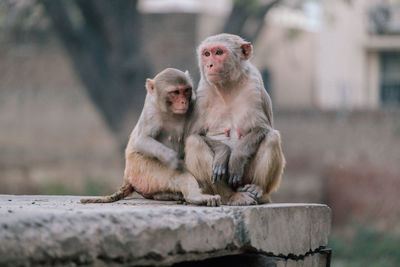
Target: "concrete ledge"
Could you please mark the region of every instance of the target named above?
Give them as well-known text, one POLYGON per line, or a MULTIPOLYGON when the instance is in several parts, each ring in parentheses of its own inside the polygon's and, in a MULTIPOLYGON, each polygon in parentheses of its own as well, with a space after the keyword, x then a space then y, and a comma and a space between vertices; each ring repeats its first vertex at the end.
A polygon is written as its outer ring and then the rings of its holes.
POLYGON ((255 254, 266 256, 265 260, 275 259, 276 264, 270 266, 280 266, 278 262, 298 262, 296 266, 318 266, 322 263, 320 249, 327 246, 331 217, 330 209, 326 205, 314 204, 273 204, 256 206, 236 207, 223 206, 216 208, 179 205, 175 202, 164 202, 139 199, 128 199, 110 204, 81 204, 77 203, 81 197, 73 196, 24 196, 0 195, 0 266, 33 265, 66 265, 70 264, 115 265, 170 265, 187 261, 196 261, 231 255, 255 254), (304 265, 304 262, 313 262, 312 265, 304 265))

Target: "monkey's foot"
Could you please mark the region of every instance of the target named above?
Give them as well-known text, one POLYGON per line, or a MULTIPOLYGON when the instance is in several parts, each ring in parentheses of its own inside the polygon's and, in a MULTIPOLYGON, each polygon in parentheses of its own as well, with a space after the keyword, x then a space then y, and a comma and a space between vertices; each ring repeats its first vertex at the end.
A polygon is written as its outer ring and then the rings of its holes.
POLYGON ((264 194, 262 197, 257 200, 259 204, 265 204, 272 203, 272 201, 269 195, 270 194, 264 194))
POLYGON ((221 204, 221 197, 218 195, 211 195, 205 194, 201 194, 196 196, 191 197, 193 196, 186 197, 186 202, 191 204, 198 205, 205 205, 214 207, 222 205, 221 204))
POLYGON ((178 192, 179 193, 167 192, 161 192, 153 195, 153 199, 158 200, 175 201, 183 201, 184 199, 182 193, 178 192))
MULTIPOLYGON (((249 193, 252 197, 254 199, 259 203, 257 204, 263 204, 259 201, 261 201, 264 194, 264 193, 260 186, 259 186, 255 184, 245 184, 247 185, 238 188, 237 191, 240 192, 245 192, 249 193)), ((265 203, 264 201, 263 203, 265 203)))
POLYGON ((257 201, 252 194, 246 191, 247 192, 237 192, 233 194, 230 198, 227 203, 227 205, 236 206, 255 205, 257 204, 257 201))

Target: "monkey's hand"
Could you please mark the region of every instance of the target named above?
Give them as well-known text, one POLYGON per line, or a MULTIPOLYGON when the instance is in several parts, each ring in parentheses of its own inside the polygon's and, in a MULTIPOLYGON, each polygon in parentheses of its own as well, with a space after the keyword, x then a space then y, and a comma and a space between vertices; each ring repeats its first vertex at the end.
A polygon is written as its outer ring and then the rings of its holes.
POLYGON ((245 165, 247 164, 248 158, 243 154, 239 151, 232 151, 229 161, 229 170, 228 168, 229 173, 228 184, 232 186, 235 186, 243 184, 242 183, 244 173, 245 165))
POLYGON ((233 149, 229 161, 229 175, 228 184, 234 186, 241 185, 242 183, 244 172, 245 167, 249 161, 256 153, 261 143, 270 130, 270 128, 260 127, 255 127, 239 141, 238 145, 233 149))
POLYGON ((184 161, 178 157, 179 156, 175 153, 171 153, 171 154, 168 158, 166 162, 169 167, 173 169, 182 172, 184 168, 184 161))
POLYGON ((217 141, 205 136, 201 136, 206 143, 214 153, 214 154, 211 179, 213 184, 218 182, 221 181, 224 176, 228 173, 227 170, 228 163, 231 151, 230 147, 227 145, 219 141, 217 141))
POLYGON ((212 174, 212 182, 213 184, 221 181, 224 176, 228 173, 228 164, 230 153, 230 147, 222 143, 221 142, 218 146, 214 147, 215 154, 214 155, 212 174))

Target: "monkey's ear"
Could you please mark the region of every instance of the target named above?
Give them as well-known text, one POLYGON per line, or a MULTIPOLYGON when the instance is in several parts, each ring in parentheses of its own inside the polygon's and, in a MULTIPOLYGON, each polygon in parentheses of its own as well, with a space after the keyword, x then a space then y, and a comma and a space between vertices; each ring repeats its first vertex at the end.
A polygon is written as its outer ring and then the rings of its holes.
POLYGON ((242 55, 245 57, 243 58, 247 60, 251 57, 252 53, 252 44, 249 42, 241 44, 241 49, 242 55))
POLYGON ((186 77, 190 80, 191 80, 191 78, 190 74, 188 70, 186 70, 185 73, 186 77))
POLYGON ((188 70, 186 70, 185 73, 186 76, 189 81, 189 82, 193 84, 193 83, 192 79, 188 70))
POLYGON ((146 88, 147 90, 150 94, 154 94, 155 87, 155 83, 154 80, 148 78, 147 80, 146 78, 146 88))

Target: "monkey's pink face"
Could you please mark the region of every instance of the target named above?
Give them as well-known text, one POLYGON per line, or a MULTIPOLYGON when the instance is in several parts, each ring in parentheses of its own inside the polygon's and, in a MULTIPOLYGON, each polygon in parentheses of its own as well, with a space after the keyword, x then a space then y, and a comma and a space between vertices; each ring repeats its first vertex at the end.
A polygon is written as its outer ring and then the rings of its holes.
POLYGON ((184 86, 175 87, 171 89, 168 90, 167 95, 167 101, 169 104, 169 108, 172 113, 177 114, 184 114, 187 112, 190 102, 192 94, 192 89, 191 87, 187 85, 182 85, 184 86))
POLYGON ((226 47, 222 45, 210 45, 204 47, 201 52, 201 57, 205 68, 205 73, 209 82, 214 83, 224 79, 225 72, 224 65, 229 56, 228 51, 226 47))

